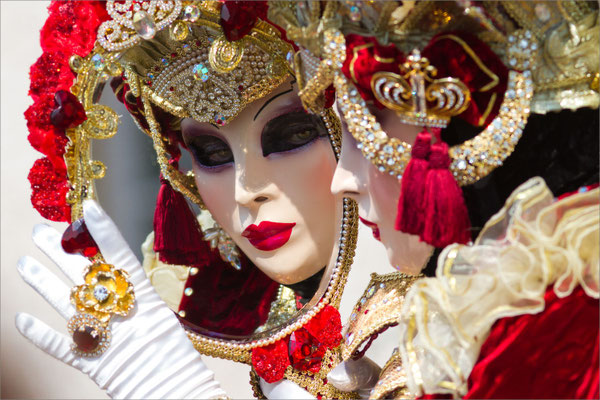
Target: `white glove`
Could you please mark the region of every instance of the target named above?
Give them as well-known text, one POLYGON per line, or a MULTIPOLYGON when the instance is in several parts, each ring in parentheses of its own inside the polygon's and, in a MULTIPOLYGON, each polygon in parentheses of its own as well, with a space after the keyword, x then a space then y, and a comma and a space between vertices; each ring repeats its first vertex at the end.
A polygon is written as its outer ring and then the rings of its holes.
POLYGON ((382 369, 373 361, 367 357, 361 357, 360 359, 344 361, 339 364, 329 372, 327 376, 330 384, 342 391, 357 391, 362 398, 368 398, 371 390, 377 383, 382 369))
POLYGON ((310 393, 295 383, 286 379, 281 380, 273 383, 268 383, 260 377, 260 388, 267 399, 316 399, 310 393))
MULTIPOLYGON (((75 355, 71 350, 72 339, 54 330, 33 316, 23 313, 18 313, 15 320, 18 331, 45 352, 85 373, 112 398, 210 398, 227 397, 211 371, 206 367, 174 314, 159 297, 144 274, 142 267, 112 221, 95 201, 86 201, 83 206, 85 223, 107 262, 128 272, 135 292, 136 304, 127 317, 113 316, 110 325, 112 339, 106 352, 96 358, 86 358, 75 355)), ((18 269, 23 279, 39 293, 67 320, 74 315, 76 310, 69 300, 70 288, 45 267, 31 257, 24 257, 18 261, 18 269)), ((61 235, 55 230, 45 225, 38 225, 34 228, 33 239, 36 245, 53 260, 74 284, 83 284, 83 270, 90 262, 84 257, 65 253, 61 246, 61 235)))

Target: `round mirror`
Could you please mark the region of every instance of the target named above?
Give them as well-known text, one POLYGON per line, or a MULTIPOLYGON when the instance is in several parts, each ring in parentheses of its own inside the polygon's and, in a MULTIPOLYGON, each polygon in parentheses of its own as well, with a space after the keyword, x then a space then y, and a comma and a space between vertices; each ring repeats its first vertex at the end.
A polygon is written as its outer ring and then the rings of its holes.
MULTIPOLYGON (((103 158, 102 144, 92 153, 90 144, 98 139, 110 139, 112 148, 124 149, 131 129, 117 133, 118 115, 131 114, 137 126, 148 135, 156 153, 160 174, 157 207, 153 219, 154 231, 143 244, 144 269, 158 292, 180 318, 199 352, 248 363, 253 348, 269 345, 299 329, 327 305, 338 306, 354 252, 357 228, 355 203, 334 198, 329 189, 340 147, 340 124, 331 108, 318 115, 306 113, 298 96, 296 81, 288 63, 292 49, 270 25, 259 23, 245 39, 235 42, 223 41, 216 14, 206 11, 204 23, 177 25, 187 33, 179 35, 175 29, 161 30, 152 39, 117 53, 99 48, 85 59, 75 56, 70 63, 79 76, 73 91, 86 109, 88 120, 68 133, 72 144, 66 158, 72 188, 68 198, 72 205, 73 219, 81 217, 81 203, 89 197, 112 202, 96 192, 94 180, 106 177, 98 190, 115 178, 117 188, 136 178, 126 173, 138 170, 127 164, 105 177, 112 165, 103 158), (125 107, 103 105, 100 95, 105 85, 103 99, 109 96, 109 86, 125 107), (215 55, 229 54, 226 60, 215 55)), ((124 159, 131 164, 135 158, 124 159)))

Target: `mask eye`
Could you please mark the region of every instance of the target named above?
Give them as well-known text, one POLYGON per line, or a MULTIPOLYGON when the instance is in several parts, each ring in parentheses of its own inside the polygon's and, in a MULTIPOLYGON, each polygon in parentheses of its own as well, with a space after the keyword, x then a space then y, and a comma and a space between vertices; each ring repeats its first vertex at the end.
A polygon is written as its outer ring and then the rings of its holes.
POLYGON ((214 167, 224 165, 233 162, 233 154, 229 146, 222 140, 216 136, 208 135, 197 135, 186 140, 186 144, 193 155, 195 160, 200 166, 207 167, 214 167))
POLYGON ((270 154, 284 152, 296 149, 306 145, 310 143, 316 139, 327 135, 327 131, 319 117, 302 111, 298 111, 285 114, 275 118, 267 123, 264 128, 262 133, 261 140, 262 150, 265 157, 270 154))

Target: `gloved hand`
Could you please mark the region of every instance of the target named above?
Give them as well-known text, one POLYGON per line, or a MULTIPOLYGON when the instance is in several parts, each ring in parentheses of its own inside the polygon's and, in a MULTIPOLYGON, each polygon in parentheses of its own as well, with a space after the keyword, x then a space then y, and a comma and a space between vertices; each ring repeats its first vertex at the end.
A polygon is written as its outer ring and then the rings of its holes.
MULTIPOLYGON (((143 271, 142 267, 114 224, 95 201, 86 201, 83 206, 86 225, 99 248, 106 262, 128 272, 135 292, 136 305, 126 317, 113 316, 110 325, 112 336, 109 348, 101 355, 94 358, 86 358, 75 355, 71 350, 72 339, 54 330, 33 316, 23 313, 17 314, 15 322, 18 330, 38 347, 59 360, 78 369, 87 375, 112 398, 220 398, 226 395, 191 343, 175 315, 157 295, 143 271)), ((18 261, 18 269, 23 279, 39 293, 67 320, 76 313, 69 299, 70 288, 51 272, 31 257, 24 257, 18 261)), ((65 253, 61 246, 61 235, 55 230, 45 225, 38 225, 34 228, 33 239, 36 245, 53 260, 74 284, 83 284, 83 269, 91 263, 84 257, 65 253)))
POLYGON ((369 358, 364 356, 357 360, 351 360, 343 361, 330 371, 327 376, 330 384, 342 391, 356 391, 360 394, 361 398, 368 398, 372 388, 377 384, 381 369, 376 363, 369 358))
POLYGON ((289 380, 285 379, 272 383, 267 383, 264 379, 260 378, 260 388, 267 399, 315 399, 315 397, 297 384, 289 380))

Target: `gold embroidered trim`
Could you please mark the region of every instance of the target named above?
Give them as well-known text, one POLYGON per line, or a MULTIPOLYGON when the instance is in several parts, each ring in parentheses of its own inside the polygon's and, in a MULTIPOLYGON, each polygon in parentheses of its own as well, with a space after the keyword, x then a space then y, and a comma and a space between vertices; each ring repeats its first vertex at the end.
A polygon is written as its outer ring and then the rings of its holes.
POLYGON ((365 291, 352 311, 340 350, 341 358, 345 361, 356 355, 362 345, 374 335, 400 322, 400 313, 405 293, 415 281, 421 277, 408 275, 398 272, 381 275, 371 273, 371 279, 365 291))

